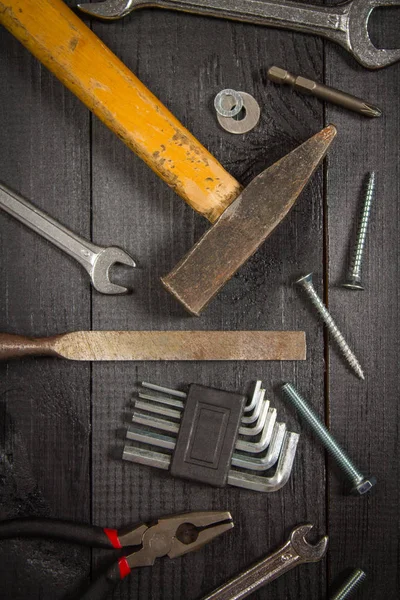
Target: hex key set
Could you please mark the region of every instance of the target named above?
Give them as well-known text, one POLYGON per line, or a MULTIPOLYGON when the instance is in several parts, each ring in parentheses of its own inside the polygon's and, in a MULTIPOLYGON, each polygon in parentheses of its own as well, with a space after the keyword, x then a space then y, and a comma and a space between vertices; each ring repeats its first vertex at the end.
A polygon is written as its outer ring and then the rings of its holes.
POLYGON ((140 446, 125 445, 123 455, 125 460, 162 469, 170 469, 172 475, 205 483, 221 486, 227 484, 262 492, 274 492, 284 486, 289 479, 295 457, 299 435, 286 430, 286 424, 277 422, 277 412, 265 398, 265 389, 261 389, 262 381, 257 381, 251 399, 246 405, 244 396, 194 384, 190 386, 188 394, 146 382, 141 383, 146 392, 139 392, 132 419, 133 424, 128 429, 126 439, 140 443, 140 446), (276 465, 275 472, 270 476, 258 475, 262 471, 267 471, 276 465), (173 452, 172 457, 168 452, 154 451, 151 447, 173 452), (243 472, 232 467, 242 468, 243 472))

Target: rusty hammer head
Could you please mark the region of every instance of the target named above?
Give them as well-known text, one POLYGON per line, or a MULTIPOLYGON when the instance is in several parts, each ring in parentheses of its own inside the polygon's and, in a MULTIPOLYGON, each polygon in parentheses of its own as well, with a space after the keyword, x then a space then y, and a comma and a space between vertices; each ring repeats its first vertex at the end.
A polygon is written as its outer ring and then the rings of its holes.
POLYGON ((324 157, 336 133, 336 127, 329 125, 257 176, 225 210, 213 226, 206 232, 189 252, 169 274, 162 278, 163 284, 185 307, 192 314, 198 316, 213 297, 234 274, 238 269, 259 247, 286 215, 324 157))

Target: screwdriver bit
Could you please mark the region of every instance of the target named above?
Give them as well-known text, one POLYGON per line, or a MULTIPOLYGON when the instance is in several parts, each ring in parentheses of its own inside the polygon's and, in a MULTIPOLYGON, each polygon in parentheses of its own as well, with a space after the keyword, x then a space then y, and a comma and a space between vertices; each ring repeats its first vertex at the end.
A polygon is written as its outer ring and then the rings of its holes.
POLYGON ((324 100, 331 102, 368 117, 380 117, 382 113, 380 109, 368 103, 361 99, 336 89, 316 82, 301 76, 294 76, 286 70, 273 65, 268 71, 267 75, 270 80, 279 84, 287 84, 304 93, 310 94, 324 100))

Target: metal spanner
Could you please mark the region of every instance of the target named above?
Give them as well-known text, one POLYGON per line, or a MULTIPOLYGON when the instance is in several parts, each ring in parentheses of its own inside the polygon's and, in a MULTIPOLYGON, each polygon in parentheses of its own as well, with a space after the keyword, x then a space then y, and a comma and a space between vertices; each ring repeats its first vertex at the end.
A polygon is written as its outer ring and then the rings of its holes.
POLYGON ((328 541, 328 537, 324 536, 317 544, 313 545, 309 544, 305 538, 307 534, 314 526, 310 524, 305 524, 296 527, 291 533, 289 540, 278 550, 269 556, 243 572, 238 576, 208 595, 202 600, 240 600, 246 597, 273 580, 300 564, 308 562, 317 562, 323 557, 326 551, 328 541))
POLYGON ((126 294, 129 290, 122 286, 111 283, 109 279, 109 268, 116 263, 120 263, 132 267, 136 266, 132 258, 124 251, 117 247, 104 247, 98 246, 77 235, 59 223, 3 184, 0 184, 0 207, 28 227, 77 260, 87 271, 96 290, 104 294, 126 294))
POLYGON ((237 0, 233 2, 229 0, 105 0, 104 2, 86 3, 77 6, 88 15, 110 20, 118 19, 139 8, 154 7, 207 15, 280 28, 289 29, 322 36, 341 45, 352 54, 357 61, 367 68, 376 69, 390 65, 400 60, 400 49, 389 50, 376 48, 371 42, 368 31, 368 23, 370 15, 375 8, 385 6, 400 6, 400 0, 352 0, 332 6, 316 6, 287 1, 237 0))

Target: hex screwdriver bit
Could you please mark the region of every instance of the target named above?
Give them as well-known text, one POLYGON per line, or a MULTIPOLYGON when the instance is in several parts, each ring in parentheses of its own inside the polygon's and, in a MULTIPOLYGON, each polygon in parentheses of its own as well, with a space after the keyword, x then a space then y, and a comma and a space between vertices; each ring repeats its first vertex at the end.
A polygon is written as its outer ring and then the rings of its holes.
POLYGON ((343 107, 362 115, 369 117, 380 117, 382 113, 380 109, 361 99, 349 94, 331 87, 321 84, 301 76, 294 76, 286 70, 275 66, 272 66, 267 73, 268 78, 275 83, 291 85, 295 89, 301 92, 315 96, 321 99, 343 107))

